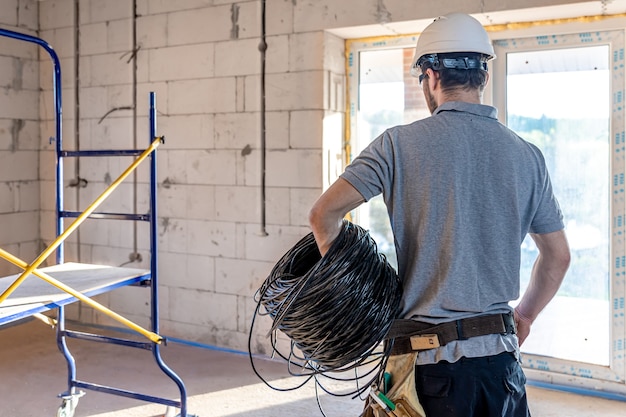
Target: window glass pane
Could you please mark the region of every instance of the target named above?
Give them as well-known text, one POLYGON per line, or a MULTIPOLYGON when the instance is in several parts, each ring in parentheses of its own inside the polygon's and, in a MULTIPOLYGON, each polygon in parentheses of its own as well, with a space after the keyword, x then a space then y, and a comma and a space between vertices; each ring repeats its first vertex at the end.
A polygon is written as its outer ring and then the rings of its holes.
MULTIPOLYGON (((533 332, 522 349, 526 352, 596 364, 608 365, 609 349, 609 145, 609 92, 608 45, 581 48, 513 53, 507 54, 507 124, 521 136, 538 146, 544 154, 555 192, 564 214, 567 234, 572 253, 572 263, 558 295, 541 315, 533 327, 533 332)), ((529 236, 522 245, 522 260, 521 269, 522 293, 528 283, 537 250, 529 236)))
MULTIPOLYGON (((386 128, 414 121, 430 115, 417 79, 410 75, 409 70, 413 58, 414 48, 398 48, 360 52, 359 57, 359 94, 357 118, 357 137, 352 150, 354 157, 375 138, 381 134, 386 128)), ((381 252, 385 254, 392 265, 397 268, 394 245, 386 209, 381 195, 360 208, 355 214, 357 222, 368 230, 377 243, 381 252)))

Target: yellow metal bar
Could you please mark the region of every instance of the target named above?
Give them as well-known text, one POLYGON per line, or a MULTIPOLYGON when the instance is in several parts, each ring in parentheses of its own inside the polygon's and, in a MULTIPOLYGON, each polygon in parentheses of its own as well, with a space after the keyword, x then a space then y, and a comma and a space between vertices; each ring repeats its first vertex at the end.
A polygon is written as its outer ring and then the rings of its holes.
MULTIPOLYGON (((50 284, 78 299, 88 305, 130 328, 143 335, 152 341, 160 344, 164 338, 159 335, 143 328, 133 322, 114 312, 101 304, 57 280, 44 272, 34 269, 32 273, 50 284)), ((24 269, 30 268, 27 263, 11 254, 0 248, 0 256, 17 266, 24 269)))
POLYGON ((29 275, 51 255, 54 251, 88 216, 92 214, 95 210, 113 191, 142 161, 162 143, 163 137, 156 137, 147 149, 139 155, 135 161, 84 211, 77 217, 75 221, 52 242, 24 271, 0 296, 0 303, 2 303, 23 281, 29 275))
POLYGON ((51 327, 55 327, 57 323, 57 320, 40 313, 36 313, 32 316, 40 320, 46 324, 50 325, 51 327))

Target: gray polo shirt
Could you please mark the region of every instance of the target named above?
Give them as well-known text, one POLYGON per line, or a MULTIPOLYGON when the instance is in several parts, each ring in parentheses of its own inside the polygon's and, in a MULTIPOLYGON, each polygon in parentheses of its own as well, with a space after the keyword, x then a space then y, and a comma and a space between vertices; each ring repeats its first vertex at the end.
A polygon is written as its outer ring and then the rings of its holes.
MULTIPOLYGON (((366 201, 381 193, 387 206, 395 241, 399 273, 403 282, 402 317, 434 324, 484 314, 510 312, 509 301, 519 298, 520 245, 527 233, 548 233, 563 229, 562 215, 553 191, 543 156, 538 148, 522 139, 512 131, 498 122, 496 109, 490 106, 460 102, 448 102, 438 107, 431 117, 406 125, 390 128, 377 138, 349 165, 341 176, 355 187, 366 201)), ((517 338, 491 335, 454 343, 432 352, 432 361, 445 359, 454 361, 462 356, 473 357, 517 350, 517 338)), ((425 361, 429 354, 419 354, 425 361)))

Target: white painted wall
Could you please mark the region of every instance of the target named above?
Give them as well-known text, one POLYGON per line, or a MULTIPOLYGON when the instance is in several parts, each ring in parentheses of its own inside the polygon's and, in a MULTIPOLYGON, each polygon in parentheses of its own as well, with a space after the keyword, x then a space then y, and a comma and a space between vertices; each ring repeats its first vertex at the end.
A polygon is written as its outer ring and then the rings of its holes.
MULTIPOLYGON (((2 13, 0 24, 38 32, 60 53, 63 68, 64 138, 66 148, 97 149, 144 147, 148 142, 147 104, 149 91, 157 92, 158 133, 166 136, 166 143, 159 148, 159 267, 161 283, 161 329, 163 334, 246 351, 250 322, 255 306, 253 296, 279 257, 308 231, 307 209, 340 170, 344 131, 346 82, 344 41, 338 35, 356 27, 371 34, 390 33, 402 27, 417 31, 405 21, 424 19, 455 10, 473 13, 578 2, 559 0, 475 0, 430 2, 398 0, 267 0, 267 171, 267 236, 261 227, 260 166, 260 1, 196 0, 138 0, 135 19, 131 0, 15 0, 10 3, 38 6, 39 14, 28 14, 28 24, 2 13), (130 52, 137 48, 136 71, 130 52), (132 44, 135 24, 137 44, 132 44)), ((45 53, 39 67, 42 106, 37 114, 38 95, 32 92, 28 105, 20 106, 24 114, 0 114, 0 129, 9 127, 13 119, 41 120, 41 133, 34 140, 20 139, 20 145, 33 155, 17 169, 0 169, 0 193, 16 198, 12 182, 28 185, 39 178, 41 201, 33 197, 25 206, 0 202, 0 220, 5 224, 35 230, 0 230, 0 242, 7 250, 24 251, 15 245, 35 245, 40 239, 47 244, 54 239, 53 156, 45 139, 53 132, 50 69, 45 53), (37 166, 37 148, 43 149, 37 166)), ((128 262, 136 250, 143 259, 129 266, 148 267, 147 227, 112 221, 86 222, 68 242, 66 260, 118 265, 128 262)), ((65 172, 67 183, 79 176, 89 182, 85 188, 66 188, 67 209, 84 209, 130 162, 122 158, 102 161, 82 158, 79 165, 68 162, 65 172)), ((126 287, 100 298, 116 311, 144 324, 148 323, 147 290, 126 287)), ((106 202, 107 208, 147 210, 146 169, 141 169, 135 180, 128 181, 106 202)), ((17 56, 33 61, 33 49, 0 42, 0 66, 10 69, 17 56)), ((69 309, 73 319, 112 324, 78 304, 69 309)), ((7 148, 13 137, 1 134, 0 159, 13 156, 7 148)), ((267 326, 256 332, 252 348, 261 352, 267 326)))

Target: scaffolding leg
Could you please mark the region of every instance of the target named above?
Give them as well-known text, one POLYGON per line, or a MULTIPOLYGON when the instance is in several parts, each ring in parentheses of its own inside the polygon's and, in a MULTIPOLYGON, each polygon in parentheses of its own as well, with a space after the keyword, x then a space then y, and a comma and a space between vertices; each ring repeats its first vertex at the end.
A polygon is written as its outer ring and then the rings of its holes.
POLYGON ((160 345, 154 344, 152 349, 155 360, 160 369, 177 385, 180 393, 180 413, 177 417, 194 417, 193 415, 187 414, 187 394, 185 385, 181 378, 170 368, 166 365, 161 356, 160 349, 160 345))
MULTIPOLYGON (((158 304, 159 300, 158 273, 158 240, 157 223, 158 219, 157 204, 157 157, 155 151, 150 156, 150 241, 151 263, 151 311, 152 331, 158 334, 159 330, 159 311, 158 304)), ((195 417, 187 414, 187 394, 185 385, 181 378, 165 364, 161 356, 160 349, 160 345, 154 343, 152 349, 155 360, 159 367, 169 378, 175 382, 178 387, 180 394, 180 415, 176 417, 195 417)), ((157 136, 157 123, 156 96, 154 92, 149 93, 149 136, 150 140, 157 136)))
POLYGON ((74 412, 78 404, 79 398, 86 394, 82 391, 77 391, 74 386, 74 382, 76 379, 76 367, 75 360, 68 348, 65 336, 65 311, 64 306, 59 306, 56 324, 56 333, 57 345, 66 360, 68 376, 67 384, 68 388, 67 391, 58 396, 62 399, 62 403, 57 412, 57 417, 74 417, 74 412))

